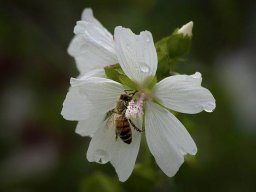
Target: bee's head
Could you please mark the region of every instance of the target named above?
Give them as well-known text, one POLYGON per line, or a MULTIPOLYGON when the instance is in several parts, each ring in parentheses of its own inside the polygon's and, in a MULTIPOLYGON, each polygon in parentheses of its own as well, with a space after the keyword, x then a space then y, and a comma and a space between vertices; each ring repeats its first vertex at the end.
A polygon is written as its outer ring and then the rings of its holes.
POLYGON ((120 97, 120 99, 125 101, 129 101, 133 98, 132 97, 126 94, 121 94, 120 97))

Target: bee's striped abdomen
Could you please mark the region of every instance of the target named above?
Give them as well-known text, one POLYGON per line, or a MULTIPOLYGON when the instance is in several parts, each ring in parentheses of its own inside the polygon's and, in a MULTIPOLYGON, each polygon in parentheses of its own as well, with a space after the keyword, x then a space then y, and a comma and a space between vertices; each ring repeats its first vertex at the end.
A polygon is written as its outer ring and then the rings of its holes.
POLYGON ((130 144, 132 140, 132 134, 131 130, 130 125, 127 118, 123 116, 120 116, 115 119, 116 129, 116 136, 119 136, 122 141, 128 144, 130 144))

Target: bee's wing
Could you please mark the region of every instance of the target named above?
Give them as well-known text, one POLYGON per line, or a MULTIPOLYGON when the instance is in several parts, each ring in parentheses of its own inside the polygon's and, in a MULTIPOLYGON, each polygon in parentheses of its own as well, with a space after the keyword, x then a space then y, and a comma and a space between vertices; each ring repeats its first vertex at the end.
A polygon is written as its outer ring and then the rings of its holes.
POLYGON ((111 127, 115 127, 115 121, 117 114, 113 113, 107 118, 106 127, 111 128, 111 127))
POLYGON ((114 109, 113 109, 109 111, 108 111, 105 116, 103 121, 107 120, 108 119, 113 115, 114 111, 114 109))

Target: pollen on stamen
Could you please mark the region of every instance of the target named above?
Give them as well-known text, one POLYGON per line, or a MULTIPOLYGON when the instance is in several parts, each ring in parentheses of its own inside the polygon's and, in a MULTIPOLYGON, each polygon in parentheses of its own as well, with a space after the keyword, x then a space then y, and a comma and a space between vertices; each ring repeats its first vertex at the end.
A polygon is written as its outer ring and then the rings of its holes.
POLYGON ((143 111, 143 103, 144 95, 141 95, 139 99, 136 102, 133 100, 130 101, 126 111, 125 116, 128 118, 138 118, 144 114, 143 111))

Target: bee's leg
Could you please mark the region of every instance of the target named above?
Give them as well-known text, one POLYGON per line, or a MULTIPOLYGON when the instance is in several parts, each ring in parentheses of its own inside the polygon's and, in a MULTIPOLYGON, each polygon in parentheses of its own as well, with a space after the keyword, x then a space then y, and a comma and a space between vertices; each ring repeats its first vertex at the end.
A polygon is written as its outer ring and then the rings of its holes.
POLYGON ((139 132, 143 132, 145 131, 140 129, 129 119, 128 119, 130 123, 134 128, 134 129, 139 132))

